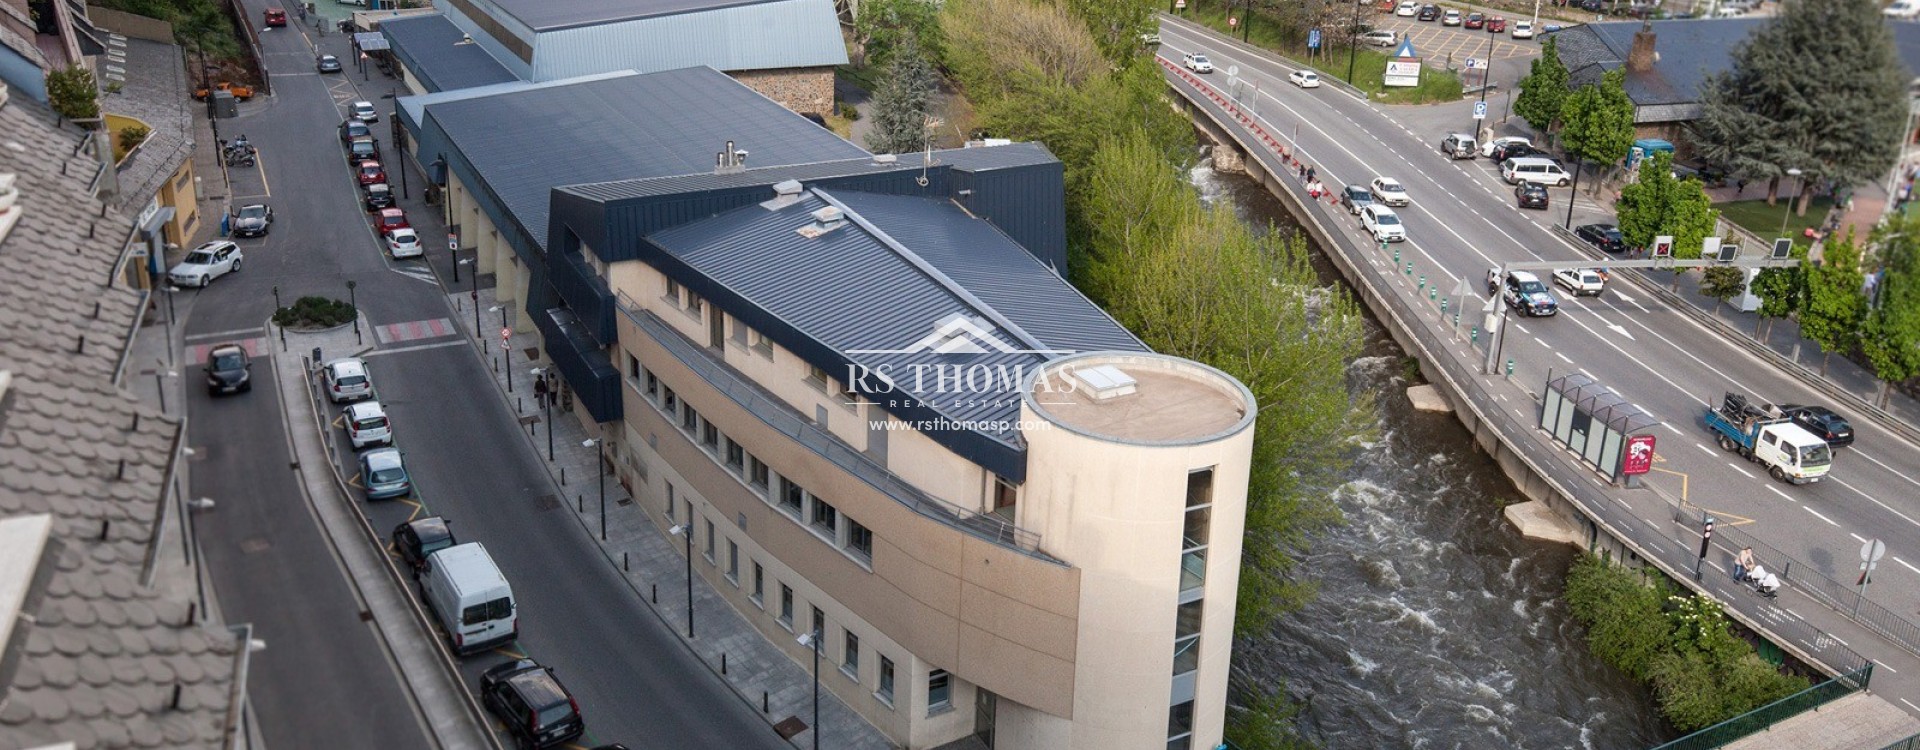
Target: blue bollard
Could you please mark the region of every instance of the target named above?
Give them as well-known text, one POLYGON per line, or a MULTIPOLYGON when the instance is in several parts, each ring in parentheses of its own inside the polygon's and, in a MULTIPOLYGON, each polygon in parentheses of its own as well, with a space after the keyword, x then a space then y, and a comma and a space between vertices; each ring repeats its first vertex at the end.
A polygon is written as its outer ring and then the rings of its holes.
POLYGON ((1510 378, 1514 371, 1514 361, 1511 357, 1506 360, 1505 372, 1507 377, 1510 378))
POLYGON ((1480 330, 1477 324, 1472 327, 1471 332, 1471 341, 1476 344, 1477 344, 1478 335, 1480 330))
POLYGON ((1411 261, 1407 261, 1405 265, 1405 274, 1410 277, 1413 275, 1413 264, 1411 261))

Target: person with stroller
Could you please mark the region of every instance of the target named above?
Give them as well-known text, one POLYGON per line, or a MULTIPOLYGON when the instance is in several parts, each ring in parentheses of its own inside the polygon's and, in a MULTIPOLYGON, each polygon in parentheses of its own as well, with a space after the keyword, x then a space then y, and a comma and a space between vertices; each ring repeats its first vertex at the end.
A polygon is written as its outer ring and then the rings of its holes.
POLYGON ((1739 552, 1733 565, 1732 576, 1736 582, 1746 582, 1748 578, 1748 572, 1758 567, 1751 547, 1743 547, 1739 552))

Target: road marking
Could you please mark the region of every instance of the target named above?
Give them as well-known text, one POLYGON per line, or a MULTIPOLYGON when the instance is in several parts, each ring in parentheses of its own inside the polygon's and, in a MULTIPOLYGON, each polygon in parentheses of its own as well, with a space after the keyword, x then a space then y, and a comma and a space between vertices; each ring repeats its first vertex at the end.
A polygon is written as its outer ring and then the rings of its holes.
POLYGON ((1866 538, 1862 537, 1856 533, 1849 532, 1849 536, 1852 536, 1855 540, 1865 544, 1869 543, 1866 538))
POLYGON ((1916 705, 1904 698, 1900 698, 1899 700, 1913 709, 1915 713, 1920 713, 1920 705, 1916 705))
POLYGON ((1875 660, 1874 661, 1876 671, 1880 669, 1884 669, 1889 672, 1896 674, 1898 673, 1896 670, 1882 662, 1875 660))
POLYGON ((1662 425, 1666 427, 1677 435, 1683 435, 1687 434, 1681 430, 1676 426, 1672 424, 1663 422, 1662 425))
POLYGON ((1898 556, 1891 556, 1896 562, 1914 572, 1920 575, 1920 569, 1906 562, 1898 556))
POLYGON ((1573 364, 1573 361, 1558 351, 1554 352, 1555 356, 1559 358, 1568 364, 1573 364))
POLYGON ((1802 508, 1824 521, 1838 528, 1840 525, 1823 515, 1809 507, 1801 504, 1802 508))
POLYGON ((188 364, 193 365, 203 364, 207 362, 211 349, 229 343, 235 343, 240 345, 250 357, 258 357, 267 350, 267 340, 263 336, 235 341, 224 341, 219 343, 197 344, 188 347, 188 364))
POLYGON ((1717 456, 1718 454, 1713 450, 1695 441, 1694 445, 1701 450, 1711 456, 1717 456))
POLYGON ((207 333, 188 335, 183 338, 188 342, 230 338, 238 336, 255 335, 264 333, 264 329, 260 327, 238 329, 207 333))
POLYGON ((1728 466, 1737 472, 1750 479, 1754 479, 1754 476, 1738 466, 1730 462, 1729 462, 1728 466))
POLYGON ((446 337, 459 333, 448 318, 437 318, 380 325, 375 327, 375 333, 381 343, 396 343, 414 340, 446 337))
POLYGON ((364 354, 362 358, 420 351, 465 345, 465 339, 428 344, 388 349, 378 350, 364 354))
POLYGON ((1765 485, 1768 489, 1781 497, 1790 501, 1797 502, 1794 498, 1790 496, 1780 489, 1769 484, 1770 485, 1765 485))
POLYGON ((1830 473, 1828 477, 1838 484, 1844 486, 1872 502, 1881 508, 1900 517, 1909 523, 1920 527, 1920 522, 1904 513, 1889 506, 1870 494, 1837 477, 1832 477, 1830 473))

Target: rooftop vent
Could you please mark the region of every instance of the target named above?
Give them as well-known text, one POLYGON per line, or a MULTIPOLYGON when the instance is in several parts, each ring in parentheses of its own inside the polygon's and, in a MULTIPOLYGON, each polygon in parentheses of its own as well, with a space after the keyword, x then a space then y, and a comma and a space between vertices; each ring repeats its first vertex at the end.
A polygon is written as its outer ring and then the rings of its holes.
POLYGON ((1105 401, 1135 393, 1137 389, 1137 381, 1113 365, 1101 365, 1093 367, 1074 370, 1072 376, 1087 388, 1089 393, 1095 401, 1105 401))
POLYGON ((897 163, 898 159, 896 155, 892 154, 874 154, 872 161, 876 164, 892 164, 897 163))
POLYGON ((800 227, 796 232, 809 239, 817 238, 846 224, 844 214, 838 207, 827 206, 810 213, 813 223, 800 227))
POLYGON ((984 138, 976 140, 970 140, 965 143, 965 148, 974 148, 1004 146, 1011 145, 1013 140, 1004 138, 984 138))
POLYGON ((716 165, 715 174, 730 173, 744 171, 749 153, 746 149, 736 149, 734 142, 729 140, 725 144, 724 150, 716 153, 716 165))
POLYGON ((776 195, 783 196, 797 195, 802 191, 803 187, 799 181, 790 179, 777 183, 772 186, 776 195))
POLYGON ((17 177, 14 173, 0 173, 0 241, 4 240, 10 231, 17 223, 24 211, 24 207, 18 204, 19 192, 15 185, 17 177))
POLYGON ((803 199, 804 186, 798 180, 786 180, 772 185, 776 197, 758 204, 763 208, 769 211, 776 211, 799 202, 803 199))

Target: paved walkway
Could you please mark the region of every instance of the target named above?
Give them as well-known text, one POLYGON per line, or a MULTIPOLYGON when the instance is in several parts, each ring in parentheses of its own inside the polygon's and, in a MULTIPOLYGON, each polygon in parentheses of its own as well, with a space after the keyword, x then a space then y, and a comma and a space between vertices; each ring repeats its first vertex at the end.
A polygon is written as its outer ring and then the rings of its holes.
MULTIPOLYGON (((605 482, 605 540, 599 543, 607 564, 622 568, 635 596, 640 597, 720 679, 753 707, 768 706, 762 715, 770 724, 794 716, 810 722, 812 687, 811 666, 798 663, 770 643, 701 576, 693 576, 697 639, 685 639, 687 610, 684 545, 661 535, 648 516, 648 508, 660 508, 664 498, 643 497, 636 504, 618 481, 605 482)), ((600 535, 602 520, 595 449, 581 445, 591 436, 574 416, 556 409, 551 423, 535 405, 530 370, 552 365, 547 359, 529 360, 525 353, 537 343, 531 335, 514 335, 509 348, 512 364, 498 366, 501 351, 496 318, 480 321, 486 338, 483 359, 489 363, 501 395, 526 422, 528 447, 544 458, 548 453, 547 424, 557 425, 551 437, 554 459, 547 464, 556 490, 592 537, 600 535), (509 371, 512 378, 512 392, 506 391, 509 371)), ((881 750, 897 747, 829 691, 821 691, 822 746, 840 750, 881 750)), ((469 289, 447 295, 463 335, 475 331, 469 289)), ((492 289, 481 287, 477 304, 484 312, 496 304, 492 289)), ((805 731, 790 739, 796 747, 811 747, 811 735, 805 731)), ((836 670, 827 660, 822 663, 824 673, 836 670)))

